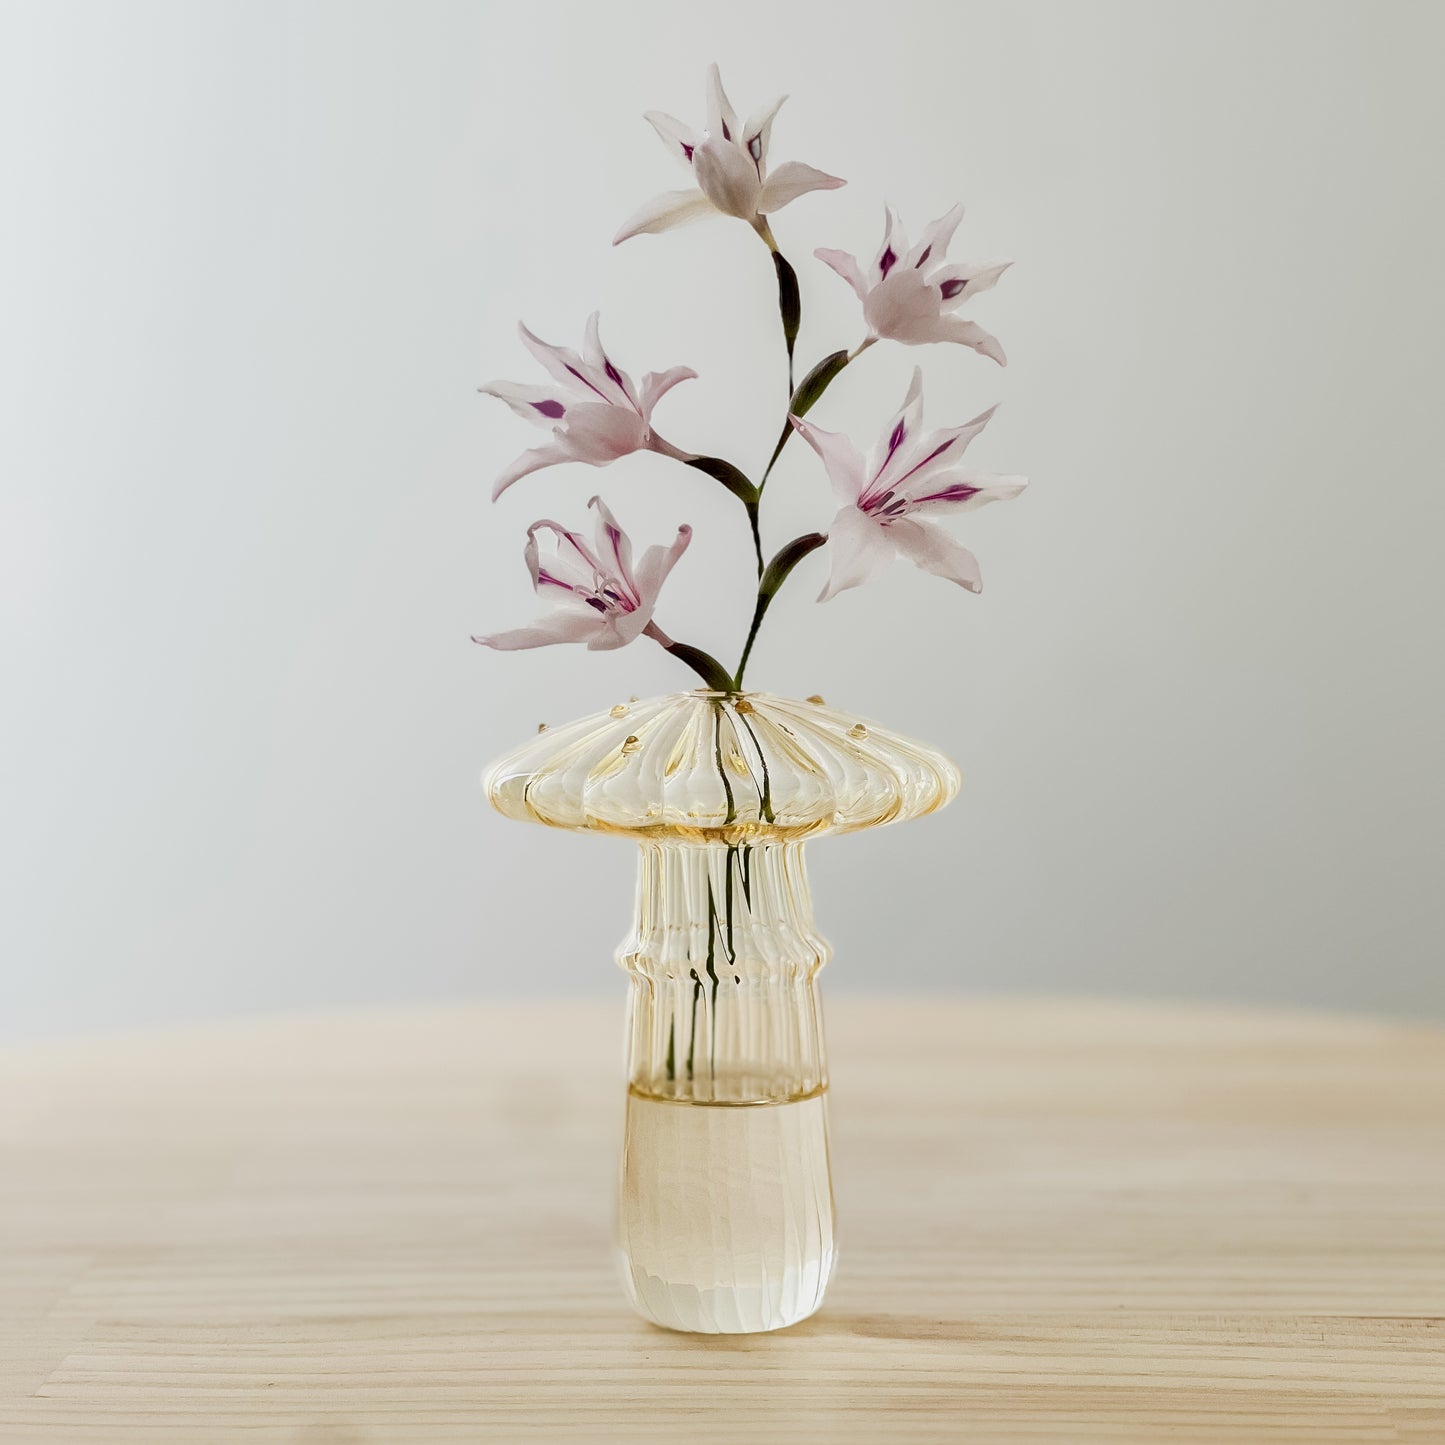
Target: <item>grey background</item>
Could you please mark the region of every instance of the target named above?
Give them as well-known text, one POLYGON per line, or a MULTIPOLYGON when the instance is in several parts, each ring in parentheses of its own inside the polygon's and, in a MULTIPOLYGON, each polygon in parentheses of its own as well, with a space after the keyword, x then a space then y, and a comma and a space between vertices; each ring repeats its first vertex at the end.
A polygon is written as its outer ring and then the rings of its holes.
MULTIPOLYGON (((809 253, 819 244, 872 254, 886 197, 915 227, 961 198, 969 208, 954 254, 1018 262, 975 313, 1010 349, 1006 372, 960 349, 877 346, 837 384, 815 419, 870 436, 922 362, 935 425, 1004 402, 976 461, 1034 479, 1025 498, 966 520, 989 587, 975 599, 908 569, 816 608, 817 558, 757 652, 754 684, 838 702, 947 747, 965 766, 966 793, 938 818, 812 849, 819 921, 838 947, 830 987, 1126 993, 1441 1014, 1442 378, 1440 6, 1402 4, 482 5, 45 3, 0 8, 0 608, 4 632, 0 1037, 19 1038, 235 1013, 529 993, 621 992, 609 952, 627 922, 632 859, 624 845, 513 827, 487 813, 476 784, 482 764, 536 727, 688 681, 655 647, 492 656, 466 638, 532 614, 519 546, 533 517, 575 519, 598 486, 637 533, 699 527, 659 614, 672 633, 731 655, 745 623, 748 558, 733 503, 660 457, 546 471, 491 505, 490 478, 536 436, 475 386, 492 378, 535 380, 513 324, 574 344, 596 305, 613 355, 635 373, 686 362, 701 372, 658 410, 672 440, 758 468, 779 425, 779 360, 768 258, 745 227, 721 220, 609 249, 612 231, 644 198, 683 181, 639 115, 650 107, 701 120, 703 67, 717 58, 740 110, 789 89, 773 149, 849 178, 784 210, 776 231, 803 275, 805 360, 859 339, 857 303, 809 253)), ((831 499, 811 456, 795 446, 777 476, 771 538, 826 523, 831 499)))

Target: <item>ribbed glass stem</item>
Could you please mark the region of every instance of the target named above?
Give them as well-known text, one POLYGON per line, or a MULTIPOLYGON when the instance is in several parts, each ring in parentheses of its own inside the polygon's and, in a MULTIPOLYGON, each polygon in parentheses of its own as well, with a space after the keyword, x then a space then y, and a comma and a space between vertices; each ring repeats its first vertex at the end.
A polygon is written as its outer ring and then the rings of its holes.
POLYGON ((834 1264, 834 1216, 828 1156, 825 1059, 817 976, 829 952, 814 930, 801 843, 737 843, 643 842, 634 933, 618 954, 631 977, 629 1085, 617 1224, 623 1280, 639 1312, 668 1328, 709 1333, 756 1332, 784 1327, 811 1315, 820 1305, 834 1264))
POLYGON ((619 961, 632 977, 628 1078, 634 1092, 657 1098, 731 1104, 778 1102, 813 1095, 827 1086, 817 974, 829 956, 828 946, 814 930, 802 843, 694 844, 645 842, 641 850, 634 933, 619 951, 619 961))

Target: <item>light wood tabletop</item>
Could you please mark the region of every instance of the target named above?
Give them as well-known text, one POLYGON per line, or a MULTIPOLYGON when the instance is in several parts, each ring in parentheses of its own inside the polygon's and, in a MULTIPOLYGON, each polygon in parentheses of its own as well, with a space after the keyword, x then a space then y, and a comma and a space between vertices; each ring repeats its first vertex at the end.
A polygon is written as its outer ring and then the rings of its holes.
POLYGON ((311 1445, 564 1441, 828 1442, 1228 1442, 1445 1441, 1445 1031, 1365 1020, 1173 1006, 839 997, 829 999, 833 1137, 842 1262, 822 1313, 787 1332, 706 1338, 662 1332, 630 1314, 614 1278, 608 1234, 622 1111, 622 1004, 518 1004, 228 1024, 111 1041, 21 1047, 0 1055, 0 1441, 11 1442, 282 1442, 311 1445))

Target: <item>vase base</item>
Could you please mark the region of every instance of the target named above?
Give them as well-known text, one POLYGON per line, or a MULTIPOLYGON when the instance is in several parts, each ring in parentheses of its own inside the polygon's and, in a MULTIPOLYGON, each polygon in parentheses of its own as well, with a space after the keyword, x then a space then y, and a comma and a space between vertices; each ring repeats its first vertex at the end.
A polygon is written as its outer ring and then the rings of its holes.
POLYGON ((742 1334, 763 1333, 788 1328, 812 1316, 820 1308, 833 1263, 831 1255, 798 1278, 780 1281, 769 1289, 740 1289, 722 1288, 705 1290, 648 1277, 637 1277, 623 1260, 624 1279, 633 1306, 642 1317, 661 1327, 678 1332, 712 1334, 742 1334))
POLYGON ((835 1260, 833 1204, 829 1176, 825 1096, 821 1091, 807 1098, 775 1103, 737 1106, 673 1101, 629 1093, 618 1224, 618 1246, 624 1284, 635 1308, 646 1318, 666 1328, 693 1333, 755 1333, 784 1328, 809 1317, 820 1307, 835 1260))

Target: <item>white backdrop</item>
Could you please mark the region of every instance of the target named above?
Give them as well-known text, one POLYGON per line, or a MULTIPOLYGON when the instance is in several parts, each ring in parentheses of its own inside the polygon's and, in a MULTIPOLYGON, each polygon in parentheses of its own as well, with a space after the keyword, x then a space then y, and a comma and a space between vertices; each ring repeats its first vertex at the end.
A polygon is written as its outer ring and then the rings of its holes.
MULTIPOLYGON (((976 462, 1033 477, 1025 498, 964 520, 988 584, 980 599, 906 568, 818 608, 815 558, 757 654, 753 684, 832 700, 944 745, 965 765, 965 795, 935 819, 812 849, 820 923, 837 945, 833 989, 966 988, 1182 995, 1433 1013, 1442 1010, 1442 338, 1440 6, 1337 4, 401 4, 130 3, 0 6, 0 598, 4 626, 1 1036, 12 1038, 227 1013, 509 993, 622 990, 609 954, 627 919, 632 859, 624 845, 509 826, 486 811, 475 780, 485 760, 551 721, 690 682, 657 648, 490 655, 466 639, 532 614, 519 546, 534 516, 576 517, 599 484, 636 531, 699 526, 659 616, 674 634, 732 655, 742 634, 748 560, 731 499, 659 457, 542 472, 491 505, 490 478, 537 435, 474 387, 492 378, 533 379, 514 322, 571 344, 599 305, 611 354, 635 372, 687 362, 701 372, 659 409, 667 436, 757 469, 779 425, 779 352, 769 258, 744 226, 722 220, 610 249, 613 230, 644 198, 683 180, 639 115, 650 107, 701 120, 703 69, 716 57, 740 110, 788 90, 773 149, 849 179, 780 213, 776 233, 803 275, 805 360, 858 339, 857 304, 811 249, 872 250, 887 198, 916 226, 961 199, 969 208, 954 254, 1018 262, 975 313, 1010 349, 1006 372, 959 348, 877 346, 841 379, 814 419, 869 435, 923 362, 936 425, 1004 402, 976 462)), ((814 459, 796 445, 775 480, 774 542, 832 514, 814 459)))

